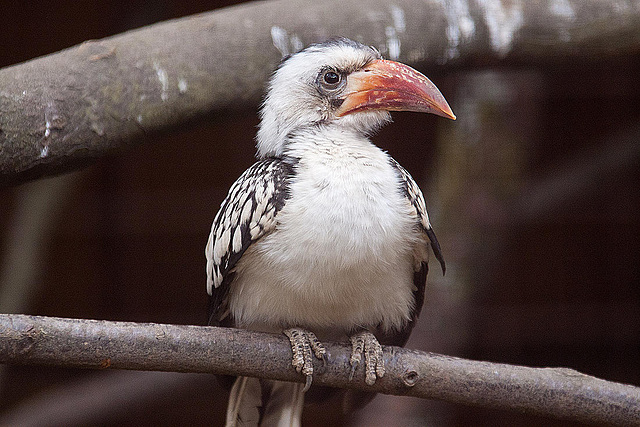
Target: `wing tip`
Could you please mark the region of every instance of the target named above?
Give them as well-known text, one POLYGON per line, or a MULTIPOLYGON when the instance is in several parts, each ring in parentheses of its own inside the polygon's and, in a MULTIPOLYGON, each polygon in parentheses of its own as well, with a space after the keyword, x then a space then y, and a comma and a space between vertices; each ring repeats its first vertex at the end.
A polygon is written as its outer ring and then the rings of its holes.
POLYGON ((432 227, 426 228, 426 233, 431 243, 432 249, 436 258, 440 264, 443 276, 446 274, 446 265, 441 249, 440 245, 434 231, 432 227))

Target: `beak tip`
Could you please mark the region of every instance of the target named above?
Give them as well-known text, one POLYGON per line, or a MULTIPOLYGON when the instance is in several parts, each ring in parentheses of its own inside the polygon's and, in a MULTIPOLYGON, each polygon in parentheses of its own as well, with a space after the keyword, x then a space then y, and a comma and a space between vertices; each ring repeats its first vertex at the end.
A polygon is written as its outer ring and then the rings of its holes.
POLYGON ((445 108, 447 109, 443 109, 437 114, 440 115, 442 117, 453 120, 455 121, 457 118, 456 116, 450 108, 445 108))

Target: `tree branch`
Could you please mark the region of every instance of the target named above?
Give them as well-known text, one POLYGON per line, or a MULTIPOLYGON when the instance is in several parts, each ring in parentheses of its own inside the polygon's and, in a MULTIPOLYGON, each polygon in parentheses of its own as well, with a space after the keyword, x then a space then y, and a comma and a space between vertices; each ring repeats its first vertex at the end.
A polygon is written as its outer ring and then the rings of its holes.
MULTIPOLYGON (((151 370, 241 375, 302 382, 303 378, 290 366, 290 346, 285 336, 226 328, 54 318, 22 315, 1 314, 0 319, 0 363, 49 365, 82 368, 151 370)), ((365 385, 361 369, 357 371, 354 381, 349 381, 349 365, 350 347, 330 342, 327 346, 330 357, 326 368, 317 363, 314 384, 444 400, 475 406, 513 410, 539 415, 597 424, 640 425, 640 388, 602 380, 565 368, 534 368, 468 360, 394 347, 384 347, 387 374, 372 387, 365 385)))
POLYGON ((446 2, 425 2, 421 0, 396 0, 392 5, 382 0, 310 2, 302 0, 279 0, 237 6, 157 24, 100 40, 87 42, 51 55, 0 70, 0 186, 76 168, 123 147, 143 141, 148 133, 167 131, 206 115, 234 108, 256 106, 266 79, 284 53, 290 53, 309 43, 341 34, 377 46, 384 55, 422 68, 468 64, 508 63, 539 64, 560 59, 636 53, 640 44, 640 12, 635 8, 622 8, 606 0, 568 0, 560 11, 552 3, 458 1, 455 7, 446 2))

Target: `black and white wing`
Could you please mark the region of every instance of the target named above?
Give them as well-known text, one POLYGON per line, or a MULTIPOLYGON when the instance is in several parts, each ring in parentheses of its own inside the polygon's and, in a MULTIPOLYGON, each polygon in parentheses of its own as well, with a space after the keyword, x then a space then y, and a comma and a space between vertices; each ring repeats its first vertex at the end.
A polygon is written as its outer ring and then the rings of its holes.
POLYGON ((207 291, 210 295, 209 324, 220 324, 228 315, 228 298, 230 284, 233 278, 235 266, 246 250, 252 243, 275 229, 277 213, 283 208, 288 195, 288 181, 293 172, 293 165, 280 159, 268 158, 257 162, 244 172, 231 187, 214 220, 205 251, 207 262, 207 291))
POLYGON ((415 210, 422 229, 429 239, 433 251, 436 258, 440 263, 443 274, 446 270, 446 267, 439 243, 430 223, 425 200, 422 192, 415 181, 406 169, 401 166, 395 159, 390 158, 393 166, 397 168, 401 178, 402 189, 405 195, 409 200, 415 210))
MULTIPOLYGON (((445 262, 438 241, 429 221, 425 199, 419 187, 407 170, 402 167, 395 159, 390 158, 391 164, 395 167, 398 172, 402 191, 410 203, 418 220, 417 225, 428 239, 435 256, 440 263, 443 275, 446 269, 445 262)), ((404 345, 409 336, 417 318, 421 311, 424 300, 427 272, 428 274, 428 263, 426 258, 416 268, 414 275, 414 306, 411 315, 411 320, 403 329, 393 336, 386 339, 387 344, 398 345, 404 345)))

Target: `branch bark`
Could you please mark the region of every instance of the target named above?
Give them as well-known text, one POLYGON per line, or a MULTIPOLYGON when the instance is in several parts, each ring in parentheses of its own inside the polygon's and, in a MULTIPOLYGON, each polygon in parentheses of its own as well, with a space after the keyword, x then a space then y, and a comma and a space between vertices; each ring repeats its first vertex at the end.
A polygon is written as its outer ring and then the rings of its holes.
POLYGON ((104 39, 87 42, 54 54, 0 70, 0 185, 14 184, 46 175, 72 170, 118 149, 144 141, 149 133, 166 131, 202 117, 234 108, 256 107, 266 79, 283 54, 292 52, 309 43, 340 34, 377 46, 385 56, 423 68, 469 64, 510 63, 537 64, 570 58, 636 53, 640 44, 640 9, 624 8, 606 0, 568 0, 559 7, 553 2, 487 2, 483 1, 429 2, 418 0, 397 0, 392 4, 382 0, 307 2, 303 0, 279 0, 237 6, 157 24, 104 39))
MULTIPOLYGON (((302 382, 303 378, 290 366, 290 347, 285 336, 225 328, 54 318, 22 315, 2 314, 0 318, 0 363, 49 365, 81 368, 150 370, 241 375, 302 382)), ((370 387, 364 383, 362 371, 358 369, 354 381, 349 381, 349 366, 350 346, 328 342, 329 362, 325 368, 317 364, 313 384, 443 400, 477 406, 520 411, 538 415, 580 421, 600 425, 640 425, 640 388, 606 381, 564 368, 534 368, 468 360, 394 347, 386 347, 384 351, 387 374, 370 387)))

